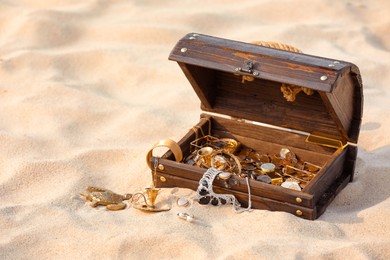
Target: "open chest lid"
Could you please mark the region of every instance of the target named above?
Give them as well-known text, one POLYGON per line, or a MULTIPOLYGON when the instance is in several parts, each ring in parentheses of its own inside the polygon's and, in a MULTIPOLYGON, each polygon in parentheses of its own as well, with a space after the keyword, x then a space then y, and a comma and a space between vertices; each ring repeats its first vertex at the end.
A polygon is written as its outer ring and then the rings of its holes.
POLYGON ((190 33, 183 37, 176 45, 169 56, 170 60, 177 61, 200 99, 202 110, 231 116, 235 118, 244 119, 286 128, 327 136, 331 136, 339 140, 357 143, 362 116, 363 98, 361 77, 358 67, 351 63, 342 61, 286 51, 198 34, 190 33), (305 91, 296 94, 294 102, 287 101, 284 95, 299 88, 305 91))

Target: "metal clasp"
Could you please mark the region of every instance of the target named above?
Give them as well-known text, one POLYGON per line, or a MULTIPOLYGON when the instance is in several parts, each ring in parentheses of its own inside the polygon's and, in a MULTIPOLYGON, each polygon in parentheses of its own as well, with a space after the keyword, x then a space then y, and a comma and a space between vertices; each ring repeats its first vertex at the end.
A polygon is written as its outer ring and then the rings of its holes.
POLYGON ((243 63, 242 67, 239 67, 235 68, 235 71, 239 71, 251 74, 255 76, 257 76, 259 75, 259 71, 254 71, 253 67, 254 69, 255 62, 251 60, 247 60, 243 63))
POLYGON ((254 62, 251 60, 246 60, 242 66, 241 69, 241 71, 249 73, 252 73, 253 71, 254 62))

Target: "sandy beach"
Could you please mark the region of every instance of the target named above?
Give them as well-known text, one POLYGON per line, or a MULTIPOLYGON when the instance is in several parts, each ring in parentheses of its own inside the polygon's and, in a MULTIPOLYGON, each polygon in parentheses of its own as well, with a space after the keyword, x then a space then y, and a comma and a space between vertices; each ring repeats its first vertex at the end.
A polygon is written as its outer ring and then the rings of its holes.
POLYGON ((31 0, 27 1, 0 1, 0 227, 0 259, 390 259, 390 191, 388 179, 390 175, 390 106, 390 2, 385 0, 369 1, 248 1, 159 1, 155 0, 135 1, 52 1, 31 0), (158 198, 173 209, 160 213, 146 213, 130 207, 120 211, 110 211, 103 207, 92 208, 79 194, 88 186, 104 187, 120 194, 139 192, 151 184, 152 177, 145 161, 146 154, 156 141, 167 137, 177 141, 199 120, 201 112, 199 99, 177 64, 168 60, 168 55, 178 40, 190 31, 245 42, 261 40, 290 44, 309 54, 352 62, 361 69, 364 91, 364 113, 358 145, 359 149, 354 181, 339 194, 321 217, 314 221, 308 221, 287 213, 258 210, 237 214, 228 206, 216 207, 199 205, 192 190, 177 188, 163 189, 158 198), (179 211, 194 214, 195 221, 191 223, 177 218, 179 211), (177 207, 176 200, 181 197, 189 198, 190 204, 187 208, 177 207))

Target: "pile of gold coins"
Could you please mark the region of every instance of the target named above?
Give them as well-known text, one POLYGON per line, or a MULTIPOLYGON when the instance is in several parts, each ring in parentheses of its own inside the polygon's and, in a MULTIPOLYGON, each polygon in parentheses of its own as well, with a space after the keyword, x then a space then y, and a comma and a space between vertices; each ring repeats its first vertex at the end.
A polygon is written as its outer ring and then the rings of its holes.
POLYGON ((239 142, 234 139, 228 138, 219 138, 210 135, 197 139, 191 143, 191 154, 184 160, 186 164, 201 167, 206 169, 213 168, 244 178, 247 177, 262 182, 280 186, 300 191, 304 188, 311 179, 321 170, 320 166, 299 159, 294 152, 287 148, 282 148, 279 153, 271 155, 267 153, 261 153, 252 149, 242 146, 239 142))

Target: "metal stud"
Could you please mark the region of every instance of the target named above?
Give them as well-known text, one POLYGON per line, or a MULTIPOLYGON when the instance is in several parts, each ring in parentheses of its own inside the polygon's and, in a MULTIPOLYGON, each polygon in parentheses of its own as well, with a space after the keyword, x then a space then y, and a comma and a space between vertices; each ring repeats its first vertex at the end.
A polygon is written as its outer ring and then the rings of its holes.
POLYGON ((237 72, 241 70, 241 68, 240 67, 236 67, 235 70, 236 72, 237 70, 237 72))
POLYGON ((256 71, 252 73, 254 76, 258 76, 259 74, 260 73, 256 71))
POLYGON ((303 200, 299 197, 297 197, 296 200, 296 202, 301 203, 302 201, 303 200))
POLYGON ((160 164, 159 163, 158 168, 159 170, 164 171, 165 168, 164 165, 160 164))
POLYGON ((192 36, 188 38, 191 40, 193 40, 197 38, 192 36))
POLYGON ((341 62, 337 61, 332 62, 335 64, 339 64, 341 62))
POLYGON ((324 81, 328 79, 328 77, 324 75, 319 78, 323 81, 324 81))
POLYGON ((194 37, 198 37, 200 35, 195 33, 191 35, 194 37))
POLYGON ((334 67, 336 65, 332 64, 327 65, 330 67, 334 67))
POLYGON ((166 182, 166 178, 162 176, 160 178, 161 183, 162 182, 166 182))
POLYGON ((303 213, 301 210, 296 210, 296 215, 301 216, 303 213))
POLYGON ((181 48, 181 52, 185 53, 187 50, 187 48, 181 48))

